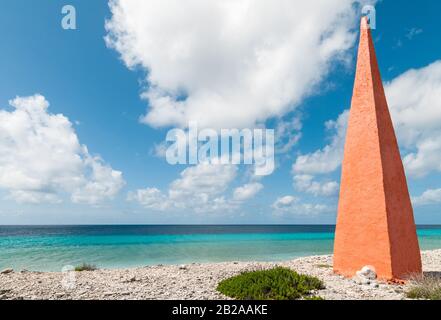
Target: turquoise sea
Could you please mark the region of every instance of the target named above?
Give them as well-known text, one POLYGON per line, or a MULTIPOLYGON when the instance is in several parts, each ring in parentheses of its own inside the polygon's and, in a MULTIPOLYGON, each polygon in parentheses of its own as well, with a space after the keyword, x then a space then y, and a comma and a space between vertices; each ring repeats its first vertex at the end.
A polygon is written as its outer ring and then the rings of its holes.
MULTIPOLYGON (((197 262, 248 261, 254 260, 263 261, 280 261, 302 256, 330 254, 333 248, 334 226, 287 226, 260 225, 256 226, 146 226, 114 226, 0 226, 0 269, 11 267, 16 270, 51 271, 61 271, 64 266, 70 265, 75 266, 84 262, 94 264, 101 268, 115 268, 132 267, 161 264, 181 264, 197 262)), ((441 249, 441 226, 418 226, 420 245, 423 250, 434 249, 441 249)))

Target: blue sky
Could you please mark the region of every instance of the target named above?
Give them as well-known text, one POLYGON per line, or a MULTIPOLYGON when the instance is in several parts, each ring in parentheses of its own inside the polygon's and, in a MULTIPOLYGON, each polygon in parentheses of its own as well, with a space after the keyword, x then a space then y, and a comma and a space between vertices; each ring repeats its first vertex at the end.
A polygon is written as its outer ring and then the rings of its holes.
MULTIPOLYGON (((292 5, 306 17, 297 21, 273 8, 261 19, 257 19, 266 10, 260 6, 225 8, 191 2, 183 15, 181 6, 175 1, 160 2, 153 0, 137 4, 115 1, 111 12, 108 1, 63 1, 41 0, 31 5, 25 0, 3 0, 0 12, 0 106, 4 123, 18 124, 19 112, 27 113, 37 105, 41 123, 35 124, 34 118, 28 118, 11 146, 11 129, 5 124, 0 138, 1 170, 14 173, 0 176, 0 224, 161 223, 335 223, 340 168, 338 162, 345 122, 343 112, 349 108, 354 77, 359 7, 348 0, 329 8, 298 3, 292 5), (290 138, 299 140, 285 152, 276 154, 277 169, 270 177, 254 178, 247 167, 201 170, 197 168, 170 165, 154 150, 164 141, 167 131, 192 117, 200 117, 207 125, 233 123, 238 127, 263 124, 270 128, 288 128, 277 141, 282 147, 290 138), (237 62, 256 50, 264 36, 268 39, 264 62, 256 61, 256 69, 250 70, 237 62), (175 99, 164 113, 155 97, 176 97, 178 91, 184 91, 188 101, 184 115, 173 114, 180 99, 175 99), (77 30, 61 29, 61 8, 66 4, 74 5, 77 13, 77 30), (226 92, 232 96, 227 102, 206 106, 223 112, 208 112, 200 107, 206 95, 226 92), (47 139, 32 145, 32 132, 50 126, 53 143, 45 145, 47 139), (266 84, 260 99, 252 94, 245 82, 257 78, 266 84), (269 112, 264 97, 277 99, 286 93, 286 100, 269 112), (230 106, 250 101, 250 114, 244 114, 230 106), (68 145, 52 136, 73 135, 79 140, 68 145), (331 31, 319 15, 329 11, 329 23, 337 23, 338 28, 331 31), (44 170, 34 170, 31 163, 36 159, 48 165, 44 170), (297 32, 309 16, 313 24, 304 32, 297 32), (232 45, 217 56, 210 47, 232 45), (302 155, 311 166, 295 165, 302 155), (64 155, 50 156, 52 145, 64 155), (247 9, 246 22, 235 22, 234 17, 241 18, 247 9), (329 38, 330 51, 319 41, 329 38), (317 168, 321 163, 336 164, 324 169, 317 168), (228 78, 240 68, 239 77, 228 78), (105 28, 105 20, 112 21, 112 26, 105 28), (61 113, 68 123, 56 118, 61 113), (301 37, 310 31, 308 41, 301 37), (105 37, 110 34, 113 38, 106 43, 105 37), (278 92, 288 82, 288 88, 278 92), (295 46, 287 45, 288 38, 295 46)), ((437 140, 441 127, 435 120, 440 118, 441 71, 436 62, 441 59, 441 43, 438 21, 441 4, 434 0, 400 2, 384 0, 376 3, 378 28, 373 32, 379 61, 406 166, 417 223, 441 223, 441 142, 437 140), (428 116, 420 119, 408 116, 413 113, 428 116), (417 85, 415 92, 409 92, 409 83, 417 85), (415 101, 416 105, 407 105, 405 101, 415 101)))

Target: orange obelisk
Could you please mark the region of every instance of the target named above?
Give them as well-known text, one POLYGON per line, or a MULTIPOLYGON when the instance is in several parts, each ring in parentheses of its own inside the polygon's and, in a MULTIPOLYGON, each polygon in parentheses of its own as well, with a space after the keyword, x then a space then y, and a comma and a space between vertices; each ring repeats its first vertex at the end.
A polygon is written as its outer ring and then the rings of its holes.
POLYGON ((334 251, 334 272, 350 277, 365 266, 373 266, 376 270, 378 278, 385 280, 405 280, 408 275, 422 272, 421 257, 408 187, 399 149, 385 95, 368 20, 365 16, 361 22, 361 31, 355 82, 345 147, 334 251))

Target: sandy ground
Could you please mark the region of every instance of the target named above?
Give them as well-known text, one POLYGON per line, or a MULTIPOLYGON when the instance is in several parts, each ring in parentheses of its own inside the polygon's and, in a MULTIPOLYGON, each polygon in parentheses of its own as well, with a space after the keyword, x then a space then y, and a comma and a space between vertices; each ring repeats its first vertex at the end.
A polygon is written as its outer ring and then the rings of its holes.
MULTIPOLYGON (((110 270, 100 270, 88 272, 81 272, 59 273, 16 271, 0 275, 0 299, 182 299, 186 300, 201 299, 227 299, 222 295, 216 292, 216 287, 219 281, 245 271, 269 268, 276 266, 285 266, 302 273, 317 276, 325 282, 326 288, 317 294, 327 300, 356 299, 385 299, 389 300, 405 298, 406 285, 392 285, 375 281, 370 284, 361 284, 332 273, 332 256, 317 256, 276 263, 236 262, 181 265, 183 266, 157 266, 132 269, 110 270)), ((424 269, 426 273, 441 274, 441 250, 422 252, 424 269)))

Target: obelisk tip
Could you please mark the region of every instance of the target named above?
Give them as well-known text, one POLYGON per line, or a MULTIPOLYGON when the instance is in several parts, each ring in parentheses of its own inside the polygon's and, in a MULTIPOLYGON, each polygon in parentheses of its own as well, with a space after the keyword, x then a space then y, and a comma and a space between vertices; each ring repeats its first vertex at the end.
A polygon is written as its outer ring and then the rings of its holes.
POLYGON ((367 16, 363 16, 361 19, 361 30, 368 30, 370 29, 369 18, 367 16))

